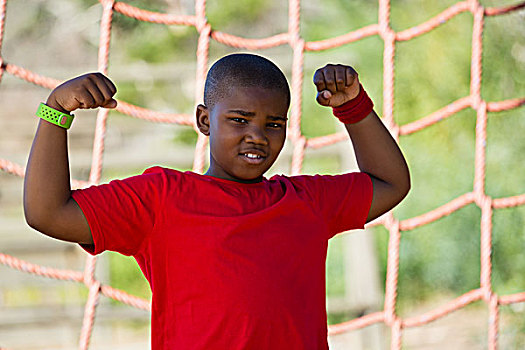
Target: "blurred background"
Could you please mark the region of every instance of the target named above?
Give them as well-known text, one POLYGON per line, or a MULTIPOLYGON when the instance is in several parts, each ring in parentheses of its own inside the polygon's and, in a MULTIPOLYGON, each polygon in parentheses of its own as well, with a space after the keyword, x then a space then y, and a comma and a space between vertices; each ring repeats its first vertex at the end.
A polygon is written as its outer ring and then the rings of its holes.
MULTIPOLYGON (((140 22, 114 12, 108 76, 118 85, 118 99, 158 111, 194 114, 195 56, 198 34, 194 27, 170 26, 140 22)), ((473 203, 440 220, 402 234, 397 313, 402 317, 418 315, 480 286, 480 209, 473 203)), ((96 0, 34 0, 30 1, 8 1, 4 43, 2 49, 3 62, 12 63, 42 75, 62 80, 96 70, 101 6, 96 0)), ((469 94, 472 14, 466 11, 425 35, 396 45, 394 119, 402 125, 421 118, 469 94)), ((34 276, 0 265, 0 347, 15 349, 74 349, 78 343, 87 291, 84 285, 34 276)), ((418 133, 401 137, 400 143, 412 173, 412 191, 394 212, 399 220, 421 215, 473 189, 476 111, 468 108, 418 133)), ((327 265, 328 320, 331 325, 383 309, 388 233, 383 227, 337 236, 330 241, 327 265)), ((151 123, 110 111, 102 181, 134 175, 155 164, 183 170, 191 170, 196 134, 192 127, 151 123)), ((379 114, 382 110, 383 42, 377 35, 334 49, 305 55, 302 131, 306 137, 323 136, 342 129, 327 110, 316 106, 312 72, 329 62, 354 65, 379 114)), ((483 46, 482 99, 495 101, 525 96, 525 10, 485 19, 483 46)), ((0 171, 0 252, 46 266, 82 270, 85 255, 77 246, 52 240, 29 228, 23 218, 21 178, 0 171)), ((486 193, 495 199, 525 193, 525 111, 523 107, 505 112, 489 113, 487 135, 486 193)), ((47 98, 49 91, 4 73, 0 87, 0 157, 25 166, 37 122, 34 113, 39 103, 47 98)), ((485 303, 479 301, 427 325, 403 332, 403 349, 486 349, 488 310, 485 303)), ((525 291, 525 206, 493 211, 493 289, 499 295, 525 291)), ((208 0, 207 17, 213 29, 245 37, 260 38, 288 31, 288 2, 261 0, 208 0)), ((323 40, 378 22, 378 1, 358 0, 301 1, 301 35, 305 41, 323 40)), ((149 313, 100 297, 91 344, 91 349, 143 349, 149 347, 149 313)), ((105 252, 97 264, 97 276, 102 282, 149 299, 149 288, 133 259, 105 252)), ((69 137, 72 178, 88 180, 96 115, 93 111, 79 111, 69 137)), ((302 172, 331 174, 357 169, 349 141, 317 150, 307 150, 302 172)), ((457 1, 399 0, 392 2, 392 28, 400 31, 426 21, 457 1)), ((501 306, 499 342, 501 349, 525 349, 525 304, 501 306)), ((329 338, 333 349, 383 349, 389 346, 389 329, 376 325, 352 333, 329 338)), ((178 14, 194 14, 193 0, 132 0, 124 2, 147 10, 178 14)), ((292 49, 288 45, 256 52, 275 61, 291 79, 292 49)), ((268 175, 290 172, 291 150, 288 146, 268 175)), ((209 63, 235 50, 211 40, 209 63)), ((484 0, 483 6, 505 6, 518 1, 484 0)))

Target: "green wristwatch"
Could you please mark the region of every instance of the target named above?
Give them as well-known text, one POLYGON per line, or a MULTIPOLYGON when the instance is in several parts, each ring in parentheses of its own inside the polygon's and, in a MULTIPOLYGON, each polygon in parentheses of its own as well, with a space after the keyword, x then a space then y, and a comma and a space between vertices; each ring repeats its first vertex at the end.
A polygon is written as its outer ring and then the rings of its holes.
POLYGON ((52 108, 43 103, 41 103, 36 113, 37 116, 51 123, 66 129, 69 129, 71 125, 74 118, 74 115, 63 113, 52 108))

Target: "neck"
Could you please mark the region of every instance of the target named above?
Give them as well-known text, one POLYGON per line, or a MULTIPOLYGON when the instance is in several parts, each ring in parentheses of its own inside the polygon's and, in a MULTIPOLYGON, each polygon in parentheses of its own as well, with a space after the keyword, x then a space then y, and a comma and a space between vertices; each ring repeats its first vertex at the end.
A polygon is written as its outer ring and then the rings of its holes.
POLYGON ((236 178, 232 176, 223 176, 215 174, 213 174, 208 168, 208 171, 203 175, 205 175, 217 178, 234 182, 249 184, 254 183, 258 183, 262 182, 263 178, 263 176, 253 179, 244 179, 236 178))

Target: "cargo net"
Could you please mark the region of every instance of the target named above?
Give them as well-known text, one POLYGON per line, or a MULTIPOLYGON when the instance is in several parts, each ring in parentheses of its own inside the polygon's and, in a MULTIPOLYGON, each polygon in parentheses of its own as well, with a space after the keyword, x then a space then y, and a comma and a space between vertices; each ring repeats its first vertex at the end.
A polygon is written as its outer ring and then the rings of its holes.
MULTIPOLYGON (((288 137, 293 146, 291 174, 300 174, 306 148, 318 148, 346 140, 349 136, 344 132, 319 137, 306 138, 301 132, 301 113, 304 52, 329 49, 377 35, 384 41, 383 66, 383 121, 397 140, 400 136, 414 133, 469 107, 476 111, 475 172, 473 190, 433 210, 419 216, 400 221, 390 212, 367 227, 382 225, 389 231, 388 253, 384 309, 346 322, 329 326, 329 334, 334 335, 382 322, 391 328, 391 349, 401 349, 403 329, 426 324, 481 299, 489 305, 488 336, 488 349, 497 349, 499 305, 525 302, 525 291, 508 295, 498 295, 492 290, 491 279, 492 219, 494 209, 525 205, 525 194, 502 198, 490 198, 485 191, 485 177, 487 112, 496 112, 517 108, 525 103, 525 97, 493 102, 483 101, 480 93, 482 70, 482 39, 485 16, 502 15, 525 7, 525 1, 511 6, 492 8, 482 6, 478 0, 460 1, 424 23, 396 33, 390 26, 390 0, 379 0, 378 22, 340 36, 325 40, 305 42, 300 36, 300 0, 289 0, 289 19, 288 32, 261 39, 248 39, 213 30, 206 19, 206 0, 195 0, 195 15, 176 15, 145 11, 123 2, 100 0, 103 8, 97 70, 107 74, 112 17, 115 11, 138 20, 169 25, 195 26, 199 34, 196 56, 196 80, 195 101, 201 101, 208 63, 210 39, 235 48, 254 50, 289 44, 293 50, 291 114, 288 137), (414 317, 402 318, 396 313, 396 304, 399 264, 399 250, 401 233, 435 221, 473 202, 481 209, 481 254, 480 287, 468 292, 438 308, 414 317), (396 42, 410 40, 434 29, 462 12, 470 12, 473 16, 470 94, 416 121, 403 125, 397 125, 393 118, 394 96, 394 59, 396 42)), ((125 292, 100 283, 93 274, 97 259, 88 255, 84 271, 47 268, 0 253, 0 263, 25 272, 57 279, 74 281, 85 284, 89 290, 79 342, 79 349, 88 349, 94 321, 95 311, 100 294, 141 309, 150 310, 150 301, 130 295, 125 292)), ((83 188, 100 182, 105 132, 108 110, 100 109, 97 116, 92 164, 88 181, 73 181, 73 188, 83 188)), ((156 122, 193 125, 193 116, 185 114, 162 113, 138 107, 119 100, 116 111, 130 116, 156 122)), ((29 82, 51 89, 58 85, 60 81, 39 75, 14 64, 4 62, 0 54, 0 75, 7 73, 29 82)), ((194 156, 193 171, 202 172, 204 167, 207 138, 199 133, 194 156)), ((24 177, 24 167, 4 159, 0 159, 0 169, 20 177, 24 177)), ((0 46, 3 38, 7 0, 0 0, 0 46)))

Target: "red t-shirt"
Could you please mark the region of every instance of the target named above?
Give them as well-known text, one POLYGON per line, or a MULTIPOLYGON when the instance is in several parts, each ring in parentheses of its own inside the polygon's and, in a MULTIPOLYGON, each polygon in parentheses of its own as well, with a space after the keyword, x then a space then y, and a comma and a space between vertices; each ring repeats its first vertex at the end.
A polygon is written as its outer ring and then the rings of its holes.
POLYGON ((93 255, 108 250, 134 256, 152 289, 152 349, 327 349, 327 326, 325 302, 325 263, 328 239, 339 232, 364 227, 372 199, 372 184, 369 176, 363 173, 353 173, 333 176, 275 176, 255 184, 245 184, 198 174, 153 166, 141 175, 73 192, 73 196, 88 220, 95 246, 82 246, 93 255))

